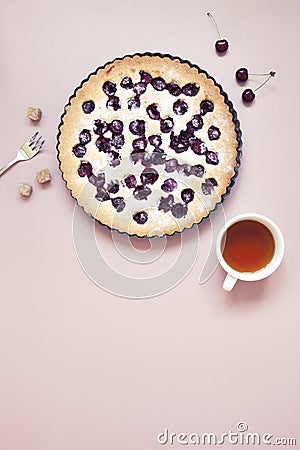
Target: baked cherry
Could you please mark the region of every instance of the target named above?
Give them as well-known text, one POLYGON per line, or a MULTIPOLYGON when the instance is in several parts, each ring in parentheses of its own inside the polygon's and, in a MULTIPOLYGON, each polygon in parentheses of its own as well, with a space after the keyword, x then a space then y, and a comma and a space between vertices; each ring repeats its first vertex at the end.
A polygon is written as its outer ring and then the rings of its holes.
POLYGON ((137 94, 135 97, 129 99, 127 103, 128 107, 129 110, 136 109, 140 107, 140 98, 137 94))
POLYGON ((74 155, 78 158, 82 158, 85 154, 86 152, 86 148, 85 146, 81 144, 78 144, 73 147, 73 151, 74 155))
POLYGON ((109 151, 107 157, 107 161, 110 166, 115 167, 119 165, 121 161, 118 153, 114 151, 109 151))
POLYGON ((159 112, 157 104, 150 104, 146 109, 147 113, 151 119, 155 120, 159 120, 160 118, 160 112, 159 112))
POLYGON ((191 147, 192 150, 195 154, 200 155, 205 155, 207 151, 207 149, 206 144, 199 138, 197 138, 192 142, 191 147))
POLYGON ((136 135, 141 136, 145 134, 145 121, 143 120, 137 119, 129 123, 129 130, 130 130, 132 134, 136 135))
POLYGON ((150 195, 152 191, 151 190, 148 186, 138 185, 133 192, 133 195, 136 200, 146 200, 149 195, 150 195))
POLYGON ((131 189, 135 188, 137 184, 137 181, 134 175, 132 174, 131 174, 127 176, 124 180, 125 183, 128 188, 131 189))
POLYGON ((184 203, 186 204, 192 202, 194 198, 195 193, 193 189, 189 188, 185 188, 187 189, 183 189, 181 193, 181 197, 184 203))
POLYGON ((183 100, 180 99, 175 102, 174 102, 173 106, 173 110, 176 115, 181 115, 185 114, 188 110, 188 104, 183 100))
POLYGON ((160 136, 158 135, 152 135, 148 138, 150 145, 151 145, 155 147, 155 148, 159 147, 162 143, 162 140, 160 136))
POLYGON ((212 101, 208 100, 202 100, 200 104, 200 115, 203 116, 209 112, 213 112, 214 108, 214 103, 212 101))
POLYGON ((151 168, 148 168, 144 169, 140 176, 141 181, 144 186, 150 184, 154 184, 157 180, 159 176, 158 172, 155 169, 151 168))
POLYGON ((141 81, 142 82, 135 83, 133 87, 133 91, 136 93, 134 94, 141 95, 146 92, 147 86, 145 83, 141 81))
POLYGON ((103 85, 103 90, 106 95, 109 96, 109 97, 114 95, 117 89, 115 83, 108 81, 106 81, 103 85))
POLYGON ((107 109, 116 111, 121 108, 121 105, 119 97, 113 95, 111 96, 110 96, 106 104, 107 109))
POLYGON ((82 105, 83 112, 86 114, 90 114, 95 108, 95 103, 91 100, 87 101, 85 101, 82 105))
POLYGON ((117 135, 122 134, 124 126, 123 127, 123 122, 121 120, 115 119, 110 123, 109 128, 112 133, 117 135))
POLYGON ((175 135, 174 132, 171 132, 170 139, 170 148, 171 148, 177 153, 181 153, 188 150, 189 147, 191 143, 191 137, 193 137, 187 131, 181 130, 179 135, 175 135))
POLYGON ((115 146, 115 149, 121 149, 125 142, 124 135, 122 134, 116 134, 112 136, 111 143, 114 148, 115 146))
POLYGON ((146 151, 142 153, 141 164, 146 167, 150 167, 152 163, 152 154, 147 152, 148 151, 146 151))
POLYGON ((161 197, 158 204, 158 210, 161 210, 165 212, 171 211, 170 210, 174 204, 174 197, 171 193, 169 196, 165 198, 166 197, 161 197))
POLYGON ((138 150, 142 152, 146 149, 147 145, 147 140, 145 138, 141 137, 140 138, 134 139, 132 143, 132 146, 134 150, 138 150))
POLYGON ((166 159, 166 155, 162 149, 156 148, 155 148, 151 156, 151 163, 154 165, 159 165, 164 164, 166 159))
POLYGON ((186 176, 188 176, 192 175, 192 167, 190 165, 186 164, 179 164, 177 168, 177 170, 178 174, 182 174, 186 176))
POLYGON ((115 211, 119 212, 123 211, 126 205, 123 197, 117 197, 111 200, 113 207, 117 210, 115 211))
POLYGON ((219 163, 218 154, 212 151, 207 151, 206 154, 206 162, 209 164, 216 165, 219 163))
POLYGON ((173 129, 174 123, 173 119, 171 117, 167 117, 169 118, 161 119, 160 125, 160 129, 162 133, 168 133, 173 129))
POLYGON ((221 134, 220 129, 212 125, 208 130, 208 134, 209 140, 218 140, 221 134))
POLYGON ((139 71, 141 82, 145 83, 146 85, 150 83, 151 83, 152 79, 152 76, 148 73, 144 71, 140 70, 142 71, 139 71))
POLYGON ((167 173, 171 173, 177 170, 178 164, 178 163, 177 159, 173 158, 166 161, 165 162, 165 170, 167 173))
POLYGON ((127 76, 126 76, 121 80, 120 84, 122 88, 127 89, 131 89, 133 87, 133 83, 131 78, 127 76))
POLYGON ((192 117, 192 119, 187 123, 188 128, 190 128, 194 131, 196 131, 202 128, 203 126, 203 120, 200 114, 197 114, 192 117))
POLYGON ((179 219, 183 217, 187 214, 187 206, 180 203, 177 203, 173 205, 171 209, 172 214, 175 218, 179 219))
POLYGON ((102 152, 107 153, 111 148, 111 142, 109 138, 105 138, 104 136, 100 135, 97 139, 95 144, 99 151, 102 152))
POLYGON ((202 178, 204 174, 204 168, 203 166, 199 164, 200 165, 195 165, 191 167, 191 174, 197 177, 202 178))
POLYGON ((184 87, 183 85, 182 91, 184 95, 192 97, 192 96, 196 96, 198 93, 200 88, 194 83, 187 83, 184 87))
POLYGON ((133 150, 130 154, 130 159, 135 165, 138 162, 143 160, 143 154, 145 153, 140 150, 138 148, 137 150, 133 150))
POLYGON ((103 187, 105 183, 105 174, 102 172, 97 175, 92 174, 88 176, 88 178, 89 182, 98 188, 103 187))
POLYGON ((164 90, 166 87, 166 83, 164 79, 160 77, 155 77, 157 78, 153 78, 151 82, 152 85, 155 90, 160 91, 164 90))
POLYGON ((88 177, 92 175, 92 165, 88 162, 86 162, 82 161, 78 169, 78 175, 81 177, 89 176, 88 177))
POLYGON ((109 125, 106 121, 97 119, 97 120, 94 121, 94 127, 93 129, 95 134, 100 135, 102 135, 106 133, 109 129, 109 125))
POLYGON ((110 198, 108 191, 103 187, 97 187, 97 193, 95 197, 97 200, 102 202, 105 201, 109 200, 110 198))
POLYGON ((137 224, 142 225, 146 223, 148 219, 148 216, 146 212, 145 211, 141 211, 139 212, 138 212, 133 215, 133 219, 137 224))
POLYGON ((229 44, 227 40, 222 38, 220 33, 219 28, 213 16, 209 11, 207 14, 214 24, 216 28, 219 38, 215 43, 215 48, 218 53, 224 54, 228 50, 229 44))
POLYGON ((105 81, 105 82, 102 87, 104 93, 109 97, 110 97, 116 93, 117 88, 116 84, 111 81, 105 81))
POLYGON ((167 84, 166 88, 170 94, 177 97, 178 96, 182 93, 182 90, 179 85, 174 82, 171 82, 167 84))
POLYGON ((80 132, 79 137, 79 139, 80 143, 84 145, 90 142, 91 140, 91 134, 89 130, 85 129, 84 129, 80 132))
POLYGON ((107 188, 108 192, 114 194, 118 192, 119 190, 119 184, 118 180, 110 180, 107 184, 107 188))
POLYGON ((170 192, 174 191, 177 187, 177 182, 172 178, 168 178, 170 179, 165 180, 161 186, 161 189, 165 192, 170 192))
POLYGON ((204 180, 206 181, 201 185, 201 189, 204 195, 210 195, 212 192, 214 188, 214 187, 218 185, 217 181, 213 178, 209 178, 204 180))

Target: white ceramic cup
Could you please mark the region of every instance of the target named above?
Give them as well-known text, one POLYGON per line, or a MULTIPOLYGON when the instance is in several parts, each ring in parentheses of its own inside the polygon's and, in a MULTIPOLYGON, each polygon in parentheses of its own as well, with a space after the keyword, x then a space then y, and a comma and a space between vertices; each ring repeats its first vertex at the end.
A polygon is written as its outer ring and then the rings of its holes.
POLYGON ((223 289, 227 291, 231 291, 238 280, 251 281, 255 281, 263 279, 272 274, 279 266, 283 259, 285 246, 282 233, 278 226, 269 218, 263 215, 255 213, 247 213, 238 215, 227 221, 220 231, 216 241, 216 250, 218 259, 221 265, 227 273, 226 277, 223 284, 223 289), (225 235, 228 228, 232 226, 233 224, 245 220, 251 220, 259 222, 267 227, 272 234, 275 244, 274 254, 270 262, 263 268, 254 272, 239 272, 232 268, 224 259, 222 253, 224 246, 225 235))

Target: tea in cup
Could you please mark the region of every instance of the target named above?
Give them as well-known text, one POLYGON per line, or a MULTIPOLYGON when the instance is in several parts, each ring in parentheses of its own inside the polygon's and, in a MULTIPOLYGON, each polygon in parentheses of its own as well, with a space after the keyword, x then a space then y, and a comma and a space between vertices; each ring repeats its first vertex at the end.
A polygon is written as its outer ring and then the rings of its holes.
POLYGON ((217 255, 220 263, 227 273, 223 286, 224 290, 229 291, 233 288, 237 280, 252 281, 260 280, 272 274, 279 266, 283 258, 285 245, 282 233, 278 226, 270 219, 260 214, 252 213, 245 213, 237 216, 229 220, 222 228, 217 238, 216 247, 217 255))

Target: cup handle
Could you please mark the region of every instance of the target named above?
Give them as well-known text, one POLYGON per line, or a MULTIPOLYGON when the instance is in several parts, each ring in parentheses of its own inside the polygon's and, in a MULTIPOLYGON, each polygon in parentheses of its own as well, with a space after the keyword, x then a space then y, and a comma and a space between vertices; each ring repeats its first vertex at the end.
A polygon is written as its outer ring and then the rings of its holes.
POLYGON ((231 291, 235 285, 236 281, 237 283, 237 278, 234 277, 229 274, 228 273, 224 281, 223 285, 223 289, 226 291, 231 291))

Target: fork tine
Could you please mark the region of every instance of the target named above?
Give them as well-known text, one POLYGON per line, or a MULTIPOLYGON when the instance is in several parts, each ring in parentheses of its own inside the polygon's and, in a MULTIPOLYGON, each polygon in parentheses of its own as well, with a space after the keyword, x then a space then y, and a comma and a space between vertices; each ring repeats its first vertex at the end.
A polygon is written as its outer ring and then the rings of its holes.
POLYGON ((39 145, 40 141, 42 140, 42 136, 40 135, 38 139, 35 143, 35 147, 39 145))
POLYGON ((43 140, 39 145, 38 149, 39 147, 39 151, 40 150, 44 144, 45 142, 45 140, 43 140))
POLYGON ((33 144, 39 132, 38 131, 30 138, 29 143, 29 145, 33 144))

